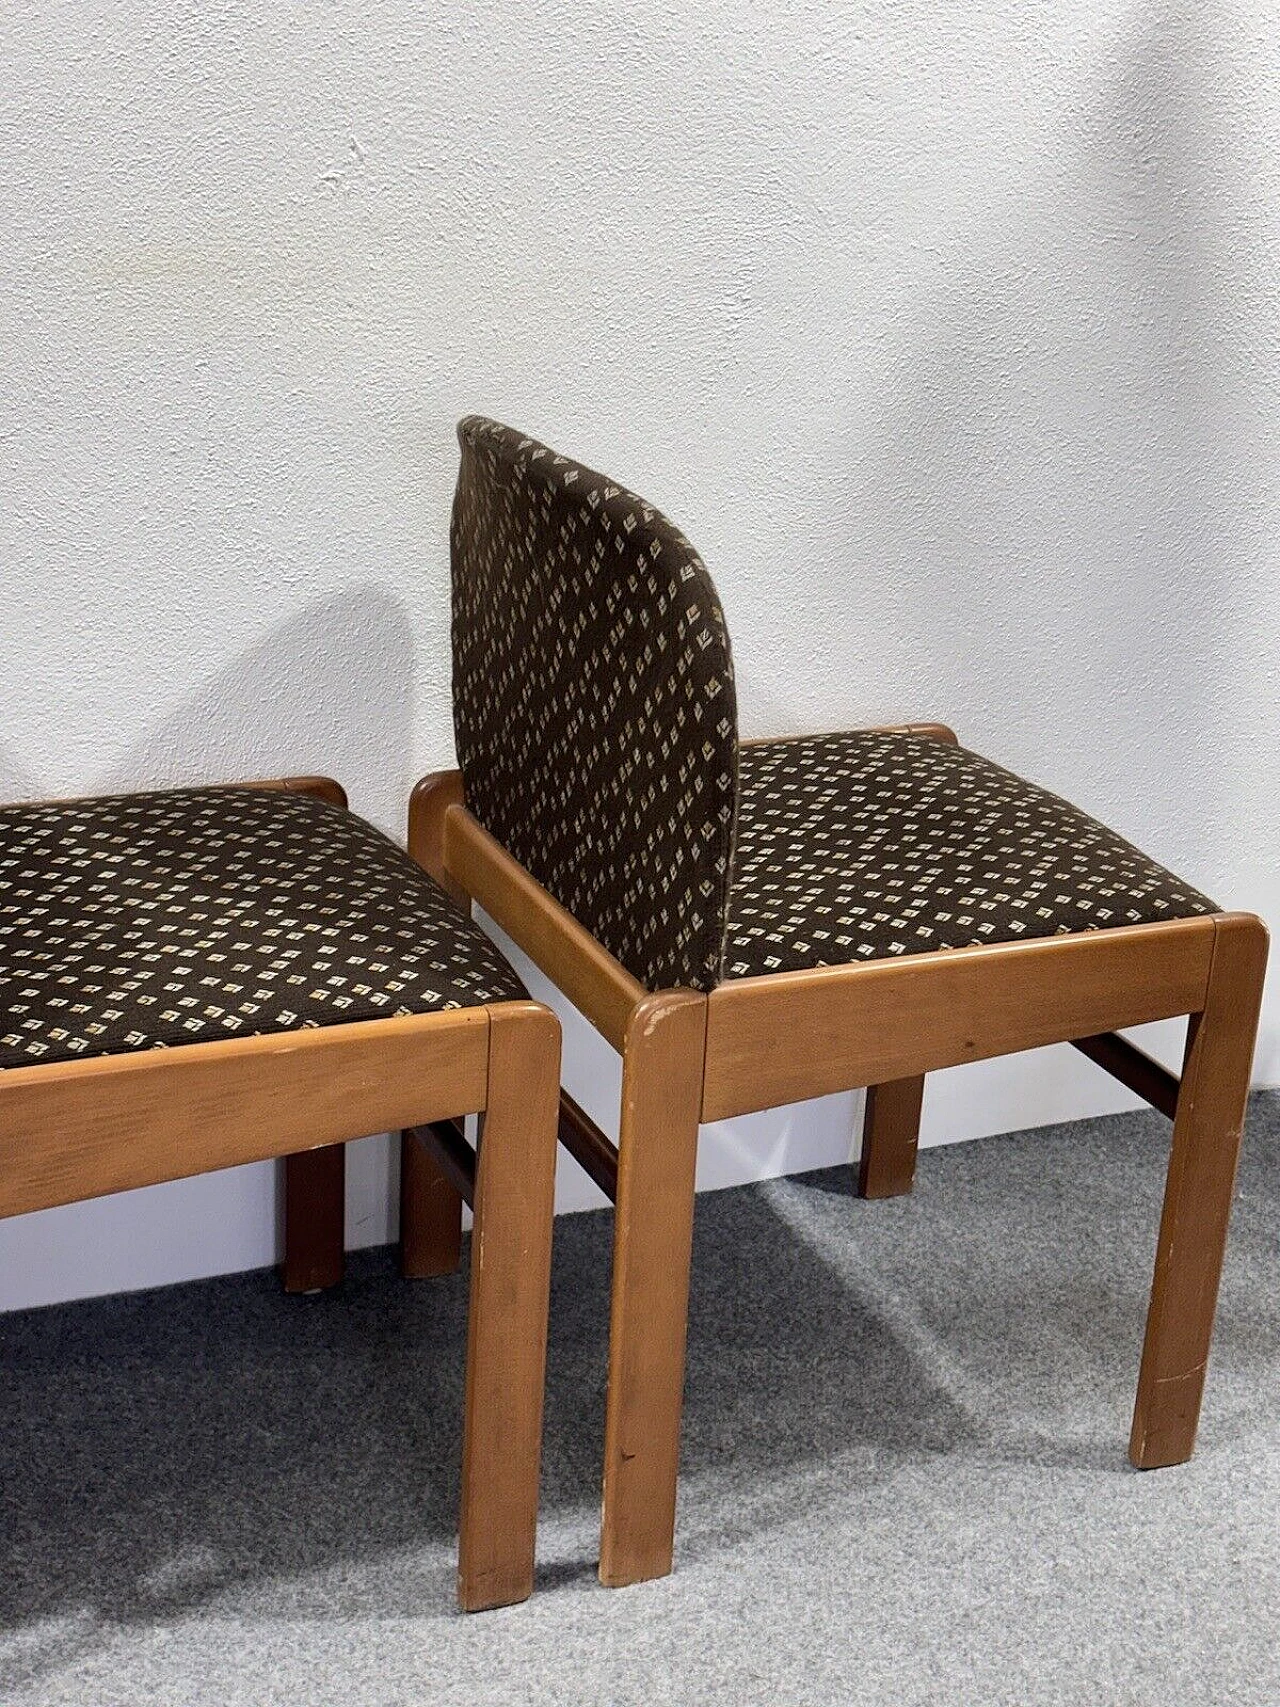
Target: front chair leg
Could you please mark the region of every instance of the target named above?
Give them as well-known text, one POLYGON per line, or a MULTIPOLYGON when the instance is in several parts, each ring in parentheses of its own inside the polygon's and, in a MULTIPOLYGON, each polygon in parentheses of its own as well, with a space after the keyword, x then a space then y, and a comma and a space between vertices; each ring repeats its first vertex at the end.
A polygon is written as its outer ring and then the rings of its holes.
POLYGON ((1187 1051, 1178 1099, 1142 1363, 1130 1442, 1130 1459, 1139 1469, 1178 1464, 1190 1457, 1195 1442, 1241 1138, 1266 957, 1267 934, 1260 921, 1240 914, 1218 921, 1204 1009, 1190 1020, 1187 1051))
POLYGON ((488 1100, 477 1164, 472 1238, 458 1585, 459 1605, 467 1612, 523 1601, 533 1586, 559 1102, 559 1026, 551 1012, 529 1001, 490 1008, 488 1100))
POLYGON ((909 1193, 913 1187, 924 1086, 923 1075, 867 1087, 858 1180, 858 1196, 870 1199, 881 1199, 909 1193))
POLYGON ((701 1104, 706 1023, 706 997, 682 990, 651 995, 638 1004, 629 1021, 624 1053, 606 1415, 600 1581, 614 1587, 666 1575, 672 1568, 681 1411, 682 1407, 698 1127, 701 1104))
POLYGON ((285 1253, 283 1267, 283 1286, 288 1293, 316 1292, 335 1285, 342 1280, 344 1264, 345 1145, 338 1143, 285 1157, 285 1253))

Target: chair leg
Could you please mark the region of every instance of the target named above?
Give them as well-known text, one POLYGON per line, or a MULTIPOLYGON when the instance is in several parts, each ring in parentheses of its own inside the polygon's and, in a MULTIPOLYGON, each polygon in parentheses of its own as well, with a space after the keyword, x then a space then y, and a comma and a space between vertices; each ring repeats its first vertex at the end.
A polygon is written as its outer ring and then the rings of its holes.
POLYGON ((531 1002, 491 1008, 488 1101, 477 1165, 472 1242, 458 1583, 459 1605, 468 1612, 525 1600, 533 1586, 558 1119, 560 1032, 553 1014, 531 1002))
POLYGON ((407 1279, 429 1278, 457 1271, 461 1259, 462 1199, 421 1144, 408 1132, 403 1132, 401 1155, 401 1273, 407 1279))
POLYGON ((309 1293, 331 1287, 342 1280, 344 1265, 345 1147, 340 1143, 290 1155, 285 1158, 285 1254, 282 1273, 285 1290, 290 1293, 309 1293))
POLYGON ((1218 922, 1204 1010, 1190 1020, 1187 1051, 1178 1101, 1130 1447, 1131 1462, 1141 1469, 1185 1462, 1194 1448, 1240 1145, 1266 957, 1267 932, 1258 920, 1234 915, 1218 922))
POLYGON ((881 1199, 909 1193, 913 1186, 924 1084, 923 1075, 867 1087, 858 1180, 858 1196, 870 1199, 881 1199))
MULTIPOLYGON (((401 1267, 404 1278, 428 1278, 456 1271, 460 1263, 463 1200, 423 1148, 405 1134, 402 1138, 401 1165, 401 1267)), ((463 801, 461 774, 455 771, 424 776, 411 795, 408 817, 408 852, 469 915, 470 900, 449 874, 443 861, 442 830, 443 816, 450 805, 463 801)))
POLYGON ((614 1587, 666 1575, 672 1568, 680 1424, 682 1407, 698 1125, 701 1104, 706 1024, 706 998, 681 990, 648 997, 635 1007, 624 1048, 605 1438, 601 1582, 614 1587))

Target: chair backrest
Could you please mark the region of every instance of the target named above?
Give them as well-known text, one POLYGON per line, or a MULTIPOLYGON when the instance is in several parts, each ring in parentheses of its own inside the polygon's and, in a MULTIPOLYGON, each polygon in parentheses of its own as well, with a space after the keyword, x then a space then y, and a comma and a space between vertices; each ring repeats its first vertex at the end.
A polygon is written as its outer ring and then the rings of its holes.
POLYGON ((452 523, 453 703, 458 756, 469 808, 486 828, 647 988, 712 988, 720 978, 737 795, 736 697, 728 637, 716 589, 693 547, 655 508, 610 480, 493 421, 471 416, 460 424, 461 463, 452 523))

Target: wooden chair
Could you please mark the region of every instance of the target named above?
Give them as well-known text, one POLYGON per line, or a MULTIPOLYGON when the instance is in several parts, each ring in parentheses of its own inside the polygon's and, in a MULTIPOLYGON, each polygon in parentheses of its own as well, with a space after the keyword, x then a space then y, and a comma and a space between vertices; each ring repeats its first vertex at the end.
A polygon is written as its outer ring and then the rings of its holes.
MULTIPOLYGON (((286 1156, 286 1288, 303 1292, 335 1283, 342 1274, 344 1140, 388 1128, 409 1128, 404 1167, 411 1186, 428 1151, 474 1208, 459 1566, 459 1603, 469 1611, 525 1598, 532 1587, 556 1139, 560 1031, 553 1014, 531 1001, 492 943, 383 835, 347 811, 341 788, 324 778, 0 808, 0 1217, 272 1157, 286 1156), (478 1160, 454 1119, 461 1111, 485 1111, 478 1160)), ((421 1272, 409 1241, 406 1270, 421 1272)))
MULTIPOLYGON (((1131 1440, 1132 1463, 1145 1468, 1186 1460, 1195 1438, 1251 1062, 1268 939, 1257 918, 1222 911, 1081 811, 958 746, 951 730, 934 724, 739 745, 729 644, 716 592, 693 548, 650 504, 500 424, 472 417, 459 427, 462 456, 452 530, 455 725, 461 771, 424 780, 412 803, 414 848, 441 880, 480 903, 623 1056, 618 1148, 564 1095, 560 1139, 616 1205, 600 1576, 610 1585, 657 1577, 671 1568, 698 1125, 807 1097, 868 1086, 858 1185, 871 1198, 911 1188, 925 1073, 1065 1039, 1173 1119, 1173 1143, 1131 1440), (1190 1015, 1181 1080, 1117 1034, 1119 1027, 1190 1015)), ((460 1208, 442 1187, 409 1205, 422 1239, 448 1256, 460 1208)))

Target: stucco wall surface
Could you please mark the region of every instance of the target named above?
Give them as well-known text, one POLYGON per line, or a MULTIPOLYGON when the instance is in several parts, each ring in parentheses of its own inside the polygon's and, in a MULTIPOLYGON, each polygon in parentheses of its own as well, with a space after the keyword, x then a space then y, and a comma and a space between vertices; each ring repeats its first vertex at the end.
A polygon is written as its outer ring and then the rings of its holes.
MULTIPOLYGON (((1106 0, 595 5, 452 0, 304 6, 87 3, 71 8, 12 1, 0 13, 0 580, 3 584, 0 798, 317 769, 336 773, 375 821, 396 829, 414 775, 449 762, 446 534, 457 416, 480 409, 525 428, 651 495, 698 542, 720 585, 733 631, 747 734, 941 716, 975 746, 1092 809, 1224 902, 1278 917, 1278 296, 1280 68, 1274 20, 1263 6, 1106 0)), ((273 1173, 257 1167, 0 1226, 0 1307, 268 1262, 278 1235, 273 1173)), ((1122 1104, 1123 1097, 1064 1049, 937 1076, 926 1103, 927 1136, 937 1142, 1122 1104)), ((703 1184, 815 1165, 847 1154, 853 1098, 835 1098, 707 1133, 703 1184)), ((388 1238, 393 1216, 390 1150, 376 1139, 352 1155, 351 1238, 388 1238)), ((611 1120, 615 1065, 572 1023, 569 1076, 594 1112, 611 1120)), ((1278 1078, 1280 1015, 1271 999, 1258 1077, 1278 1078)), ((591 1195, 565 1162, 563 1201, 591 1195)))

